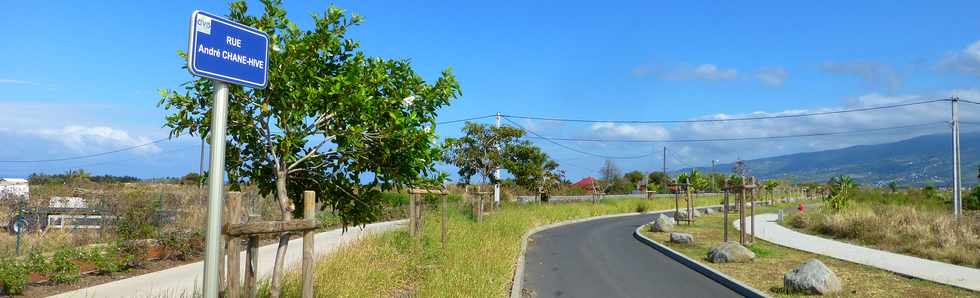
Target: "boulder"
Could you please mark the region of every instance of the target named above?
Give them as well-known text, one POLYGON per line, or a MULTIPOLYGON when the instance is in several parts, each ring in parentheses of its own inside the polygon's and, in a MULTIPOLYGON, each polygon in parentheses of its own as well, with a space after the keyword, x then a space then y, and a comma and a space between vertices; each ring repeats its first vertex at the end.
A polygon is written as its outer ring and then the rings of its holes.
POLYGON ((834 272, 820 261, 816 259, 812 259, 807 261, 800 266, 784 274, 784 279, 783 284, 786 291, 793 292, 811 294, 826 294, 838 292, 842 290, 841 282, 834 272))
POLYGON ((674 243, 683 244, 694 244, 694 239, 693 235, 685 233, 672 232, 674 233, 670 233, 670 242, 674 243))
POLYGON ((661 215, 657 217, 650 225, 650 231, 655 232, 671 232, 676 224, 676 222, 673 218, 666 216, 661 215))
MULTIPOLYGON (((687 219, 688 217, 686 207, 685 209, 681 209, 677 211, 674 215, 675 220, 676 219, 687 219)), ((696 209, 692 209, 694 210, 693 214, 695 218, 702 216, 701 212, 696 209)))
POLYGON ((704 210, 704 214, 709 215, 714 213, 717 212, 714 208, 705 208, 704 210))
POLYGON ((745 262, 749 261, 755 258, 755 255, 752 251, 741 245, 737 242, 729 241, 711 249, 708 253, 707 260, 713 263, 722 263, 745 262))

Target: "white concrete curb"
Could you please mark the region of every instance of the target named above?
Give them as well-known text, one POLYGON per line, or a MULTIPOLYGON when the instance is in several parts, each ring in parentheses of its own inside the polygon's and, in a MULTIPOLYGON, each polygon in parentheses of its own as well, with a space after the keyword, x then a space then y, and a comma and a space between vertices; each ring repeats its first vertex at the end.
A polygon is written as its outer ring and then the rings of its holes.
POLYGON ((771 297, 766 294, 731 277, 710 267, 704 265, 685 255, 657 242, 642 234, 642 229, 648 225, 642 225, 634 231, 634 237, 657 250, 665 254, 669 257, 719 283, 745 297, 771 297))

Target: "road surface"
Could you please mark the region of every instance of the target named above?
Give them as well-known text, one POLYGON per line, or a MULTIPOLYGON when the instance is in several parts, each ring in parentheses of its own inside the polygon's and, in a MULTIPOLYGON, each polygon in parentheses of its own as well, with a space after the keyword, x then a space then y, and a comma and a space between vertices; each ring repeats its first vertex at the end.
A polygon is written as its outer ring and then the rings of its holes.
POLYGON ((742 297, 735 292, 666 256, 635 239, 632 234, 637 227, 653 220, 654 214, 601 219, 562 226, 538 232, 530 237, 526 254, 525 293, 530 292, 533 297, 742 297))

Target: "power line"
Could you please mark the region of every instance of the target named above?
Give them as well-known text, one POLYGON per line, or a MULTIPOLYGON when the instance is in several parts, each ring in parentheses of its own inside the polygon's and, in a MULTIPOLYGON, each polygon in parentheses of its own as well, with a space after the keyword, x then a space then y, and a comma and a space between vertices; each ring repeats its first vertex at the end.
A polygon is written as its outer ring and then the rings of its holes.
POLYGON ((847 109, 832 111, 805 113, 786 115, 760 116, 754 117, 715 119, 675 120, 610 120, 576 119, 528 116, 510 115, 504 115, 502 116, 513 118, 535 120, 570 122, 603 123, 661 124, 680 123, 728 122, 729 121, 744 121, 755 120, 778 119, 803 117, 838 114, 878 110, 895 108, 939 102, 950 101, 950 99, 935 99, 931 100, 909 102, 878 106, 851 109, 847 109))
POLYGON ((469 118, 454 120, 439 122, 435 123, 439 125, 446 124, 450 124, 454 123, 470 121, 484 119, 494 117, 497 115, 485 115, 487 116, 482 116, 469 118))
POLYGON ((959 99, 958 101, 966 103, 968 103, 976 105, 980 105, 980 102, 972 101, 971 100, 959 99))
POLYGON ((61 158, 49 159, 27 160, 0 160, 0 163, 33 163, 52 162, 74 160, 83 159, 123 152, 171 140, 168 136, 167 138, 158 139, 147 143, 132 146, 109 151, 92 154, 69 157, 61 158))
MULTIPOLYGON (((31 168, 29 167, 16 169, 17 170, 21 170, 42 171, 68 169, 78 169, 87 167, 111 164, 116 164, 136 160, 143 159, 143 157, 139 157, 135 158, 130 158, 118 160, 110 160, 91 163, 71 165, 54 166, 41 168, 31 168)), ((162 151, 154 154, 154 156, 159 156, 168 155, 174 153, 194 149, 198 149, 196 145, 162 151)), ((3 168, 4 170, 11 171, 15 169, 11 168, 3 168)), ((17 167, 23 167, 22 165, 17 167)))
MULTIPOLYGON (((679 143, 702 142, 734 141, 780 139, 806 137, 840 135, 890 130, 913 128, 929 126, 939 124, 945 124, 948 122, 930 122, 928 123, 877 128, 856 130, 802 134, 771 136, 749 137, 727 138, 680 139, 612 139, 590 138, 577 138, 545 137, 535 133, 535 137, 528 138, 539 138, 557 141, 605 142, 643 143, 679 143)), ((960 122, 968 124, 970 122, 960 122)))
POLYGON ((654 149, 648 154, 633 156, 614 156, 598 154, 582 150, 562 144, 549 138, 542 136, 535 132, 527 129, 514 121, 504 117, 503 119, 528 132, 536 136, 560 147, 576 152, 596 157, 604 158, 609 159, 635 159, 646 158, 658 152, 654 149))

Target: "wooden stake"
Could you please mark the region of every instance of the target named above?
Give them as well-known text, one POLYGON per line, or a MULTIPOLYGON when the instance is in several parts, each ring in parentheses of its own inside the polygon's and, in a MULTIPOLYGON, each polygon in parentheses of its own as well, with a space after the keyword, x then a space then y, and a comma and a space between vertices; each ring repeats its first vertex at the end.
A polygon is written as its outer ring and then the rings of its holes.
POLYGON ((447 234, 448 210, 448 206, 447 195, 443 194, 442 197, 442 208, 443 213, 441 225, 441 238, 443 250, 446 250, 447 234))
MULTIPOLYGON (((313 291, 314 283, 314 262, 313 258, 314 250, 314 236, 315 230, 306 230, 303 236, 302 275, 303 279, 302 292, 302 298, 312 298, 314 293, 313 291)), ((308 220, 314 220, 316 210, 315 206, 316 196, 314 191, 304 191, 304 218, 308 220)))
POLYGON ((416 213, 415 204, 416 204, 415 199, 415 195, 410 195, 409 216, 409 232, 410 236, 414 237, 416 233, 416 218, 415 211, 416 213))
POLYGON ((242 297, 249 298, 254 298, 256 295, 256 283, 257 267, 258 247, 259 243, 257 235, 249 235, 247 244, 246 257, 246 263, 244 276, 243 291, 242 297))
POLYGON ((729 239, 728 234, 728 228, 729 220, 728 222, 729 204, 729 193, 726 182, 726 188, 724 191, 723 217, 723 219, 724 242, 728 242, 729 239))
MULTIPOLYGON (((241 246, 240 248, 241 239, 233 236, 226 236, 227 260, 227 265, 226 272, 227 276, 225 293, 227 297, 239 297, 240 289, 239 285, 240 279, 240 270, 241 246)), ((227 215, 227 224, 238 224, 241 219, 242 208, 241 201, 241 192, 229 192, 226 206, 228 210, 227 215)))

